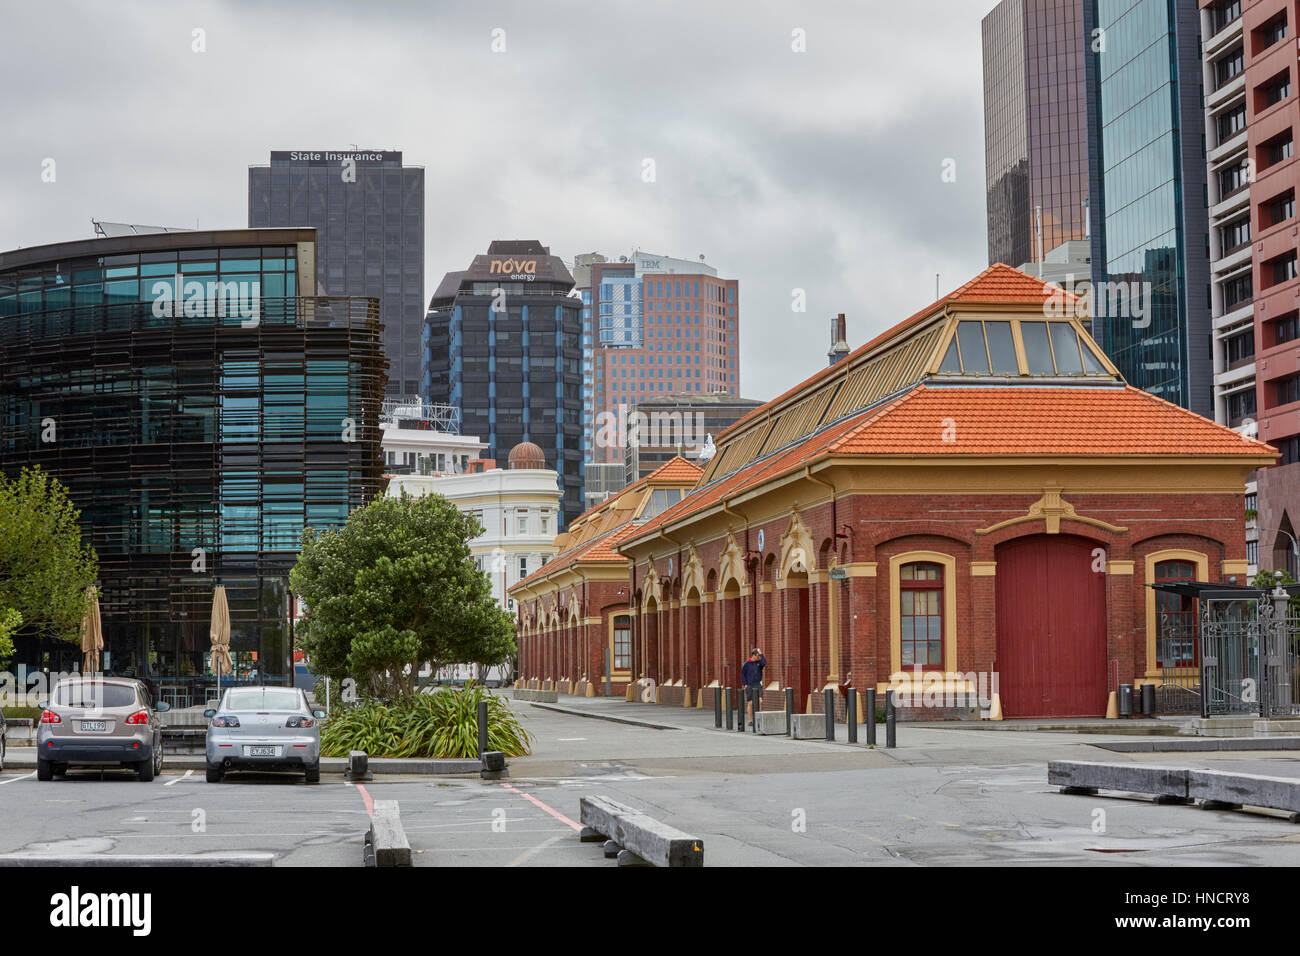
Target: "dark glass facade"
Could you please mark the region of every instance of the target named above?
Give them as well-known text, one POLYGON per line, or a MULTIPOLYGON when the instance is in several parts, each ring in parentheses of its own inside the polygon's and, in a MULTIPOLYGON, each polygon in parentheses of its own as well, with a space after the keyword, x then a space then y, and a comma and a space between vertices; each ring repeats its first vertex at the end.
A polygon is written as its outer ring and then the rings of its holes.
POLYGON ((1213 418, 1206 175, 1198 9, 1174 0, 1084 0, 1085 31, 1100 30, 1105 42, 1089 58, 1088 69, 1092 224, 1093 334, 1130 384, 1208 417, 1213 418))
POLYGON ((433 296, 425 326, 425 374, 421 393, 426 402, 461 408, 461 434, 475 435, 489 445, 483 455, 504 462, 512 447, 526 440, 542 448, 547 465, 558 473, 564 526, 586 509, 583 500, 585 443, 583 409, 583 301, 571 294, 575 282, 562 261, 534 241, 494 241, 486 255, 476 256, 468 271, 447 273, 433 296))
POLYGON ((1088 175, 1086 142, 1085 39, 1081 10, 1076 0, 1003 0, 982 22, 989 261, 1016 266, 1039 259, 1037 208, 1041 206, 1041 249, 1045 254, 1068 240, 1084 238, 1087 232, 1088 175))
MULTIPOLYGON (((351 511, 382 492, 379 417, 385 378, 377 303, 370 299, 313 297, 313 280, 314 230, 286 229, 152 235, 76 242, 0 254, 0 469, 10 475, 37 464, 66 485, 98 557, 107 672, 146 679, 200 702, 208 674, 209 620, 214 585, 225 585, 231 610, 235 680, 286 684, 292 676, 288 581, 304 526, 339 527, 351 511)), ((19 635, 16 663, 35 669, 72 670, 81 657, 74 644, 41 642, 19 635)))
POLYGON ((270 165, 249 168, 248 226, 253 227, 315 227, 318 237, 317 276, 320 293, 336 296, 364 296, 379 299, 384 348, 389 364, 389 395, 417 396, 422 362, 420 347, 424 308, 424 168, 403 165, 402 152, 340 151, 272 151, 270 165))

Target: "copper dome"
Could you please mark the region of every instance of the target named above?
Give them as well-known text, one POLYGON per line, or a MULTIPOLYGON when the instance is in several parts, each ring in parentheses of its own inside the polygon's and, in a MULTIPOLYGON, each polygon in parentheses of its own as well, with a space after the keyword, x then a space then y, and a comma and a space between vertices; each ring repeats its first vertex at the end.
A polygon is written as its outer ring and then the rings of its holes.
POLYGON ((543 451, 539 446, 531 442, 523 442, 513 447, 509 453, 507 466, 511 469, 546 469, 546 463, 543 451))

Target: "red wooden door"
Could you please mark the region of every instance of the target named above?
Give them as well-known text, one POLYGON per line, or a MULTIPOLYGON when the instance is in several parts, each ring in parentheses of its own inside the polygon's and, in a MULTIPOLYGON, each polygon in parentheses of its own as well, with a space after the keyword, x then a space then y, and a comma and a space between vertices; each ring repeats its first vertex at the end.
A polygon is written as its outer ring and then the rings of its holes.
POLYGON ((1007 542, 996 549, 997 668, 1003 713, 1008 717, 1104 716, 1107 697, 1106 668, 1106 619, 1104 574, 1093 570, 1095 543, 1079 537, 1063 535, 1036 535, 1007 542))

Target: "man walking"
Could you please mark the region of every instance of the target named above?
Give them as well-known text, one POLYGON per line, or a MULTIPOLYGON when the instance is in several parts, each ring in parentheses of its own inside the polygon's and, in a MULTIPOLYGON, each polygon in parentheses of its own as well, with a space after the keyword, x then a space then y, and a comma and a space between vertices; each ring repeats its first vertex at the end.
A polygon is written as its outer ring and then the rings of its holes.
POLYGON ((763 671, 766 665, 766 660, 760 649, 754 648, 741 670, 741 681, 745 688, 749 726, 754 727, 755 714, 761 704, 763 671))

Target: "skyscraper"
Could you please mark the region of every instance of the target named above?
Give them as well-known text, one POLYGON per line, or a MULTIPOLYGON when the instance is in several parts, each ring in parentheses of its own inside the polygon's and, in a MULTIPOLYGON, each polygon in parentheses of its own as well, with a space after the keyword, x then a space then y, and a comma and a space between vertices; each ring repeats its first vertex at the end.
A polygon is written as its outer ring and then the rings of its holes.
POLYGON ((1208 417, 1213 416, 1206 177, 1199 12, 1193 4, 1171 0, 1084 0, 1084 35, 1096 38, 1086 59, 1092 218, 1093 334, 1130 384, 1208 417))
POLYGON ((420 348, 424 311, 424 167, 404 166, 401 151, 345 150, 272 151, 269 166, 249 167, 248 223, 250 227, 312 226, 318 231, 317 282, 322 294, 337 296, 367 296, 379 299, 384 349, 389 364, 387 394, 394 397, 418 395, 422 358, 420 348))
POLYGON ((582 301, 572 293, 574 281, 564 262, 535 240, 492 241, 486 254, 476 255, 467 270, 446 273, 432 297, 425 325, 423 395, 425 402, 460 407, 462 431, 487 441, 486 457, 502 460, 520 442, 532 442, 541 448, 546 462, 558 473, 562 515, 566 524, 584 510, 583 493, 585 452, 582 387, 582 301))
POLYGON ((591 264, 592 312, 597 335, 594 362, 594 416, 591 461, 623 463, 625 451, 620 432, 615 425, 629 406, 648 399, 674 393, 739 395, 739 353, 738 280, 719 278, 716 269, 699 260, 677 259, 638 251, 619 261, 591 264))
POLYGON ((1088 229, 1088 183, 1084 71, 1085 37, 1078 0, 1003 0, 982 21, 989 261, 1014 265, 1042 261, 1045 253, 1068 241, 1086 237, 1088 229))
POLYGON ((1298 68, 1293 2, 1289 0, 1200 0, 1205 121, 1214 374, 1214 409, 1216 420, 1266 440, 1283 452, 1280 465, 1255 472, 1247 488, 1247 553, 1252 568, 1283 568, 1300 575, 1295 537, 1300 525, 1300 326, 1296 305, 1298 287, 1295 194, 1300 182, 1300 163, 1294 158, 1293 143, 1300 112, 1293 88, 1298 68))

